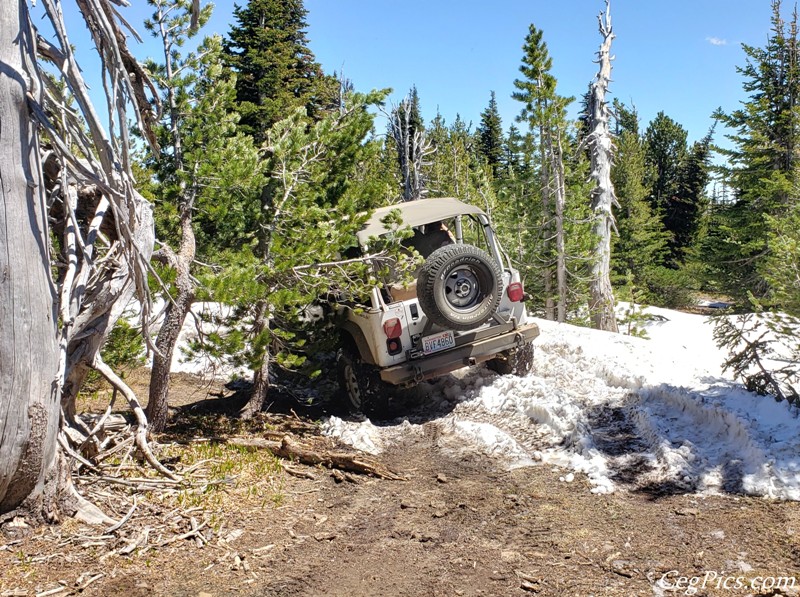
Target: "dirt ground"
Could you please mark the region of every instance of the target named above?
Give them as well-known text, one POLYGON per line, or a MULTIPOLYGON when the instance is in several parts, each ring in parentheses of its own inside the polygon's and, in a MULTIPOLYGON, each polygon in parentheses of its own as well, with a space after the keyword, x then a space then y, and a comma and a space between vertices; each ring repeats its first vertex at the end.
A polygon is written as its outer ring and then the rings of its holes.
MULTIPOLYGON (((221 389, 184 376, 174 378, 172 396, 183 405, 181 423, 159 438, 162 459, 206 471, 206 481, 197 492, 112 486, 91 478, 78 484, 83 492, 105 503, 105 509, 119 520, 136 500, 131 517, 120 529, 92 528, 71 520, 49 527, 29 528, 21 519, 4 527, 0 536, 0 596, 29 595, 223 596, 228 595, 281 596, 598 595, 800 595, 800 504, 731 495, 700 497, 670 486, 597 495, 579 474, 572 483, 564 480, 565 472, 542 466, 503 471, 482 457, 455 460, 439 447, 435 428, 382 455, 379 462, 406 477, 401 481, 332 473, 328 468, 291 464, 288 473, 267 451, 225 448, 201 438, 211 435, 224 446, 225 436, 257 438, 287 427, 311 436, 322 410, 292 408, 245 428, 224 414, 235 410, 235 397, 212 395, 221 389), (798 577, 796 590, 779 577, 798 577)), ((141 396, 145 377, 131 377, 141 396)), ((141 471, 132 470, 129 478, 141 478, 141 471)))

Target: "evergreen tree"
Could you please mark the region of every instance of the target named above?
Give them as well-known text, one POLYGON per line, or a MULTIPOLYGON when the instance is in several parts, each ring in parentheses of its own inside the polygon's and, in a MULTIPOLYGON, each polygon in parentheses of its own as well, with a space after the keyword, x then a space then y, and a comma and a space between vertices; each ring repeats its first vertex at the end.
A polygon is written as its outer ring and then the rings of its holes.
MULTIPOLYGON (((581 141, 585 140, 591 129, 592 113, 591 114, 592 100, 592 90, 591 83, 586 92, 580 97, 580 108, 577 119, 578 136, 581 141)), ((587 156, 590 155, 590 150, 587 143, 583 143, 586 147, 587 156)))
POLYGON ((325 111, 335 108, 339 82, 325 75, 308 46, 305 30, 307 26, 305 18, 307 13, 301 0, 250 0, 245 7, 234 6, 234 22, 225 45, 226 64, 237 73, 236 96, 243 130, 261 144, 266 137, 266 133, 273 124, 289 115, 297 107, 304 107, 311 119, 318 119, 325 111))
POLYGON ((470 154, 472 139, 468 129, 463 129, 463 123, 458 115, 455 123, 449 127, 441 114, 437 114, 428 127, 427 134, 433 151, 430 156, 430 161, 426 169, 426 177, 428 181, 431 193, 435 196, 448 197, 457 197, 469 202, 471 196, 471 191, 469 182, 470 154))
POLYGON ((672 234, 670 246, 672 263, 685 263, 698 243, 708 205, 706 189, 710 180, 712 128, 704 138, 693 145, 678 172, 676 195, 668 204, 664 219, 665 228, 672 234))
POLYGON ((614 98, 613 103, 614 132, 617 136, 621 135, 623 131, 627 131, 638 137, 640 134, 639 119, 638 112, 634 106, 628 107, 618 99, 614 98))
POLYGON ((503 146, 504 142, 503 137, 502 122, 497 105, 495 92, 491 91, 489 106, 482 112, 480 124, 477 129, 477 133, 478 141, 477 148, 490 167, 494 178, 499 178, 501 174, 503 155, 503 146))
MULTIPOLYGON (((382 197, 372 193, 383 188, 382 183, 362 174, 376 159, 376 145, 367 138, 372 130, 374 116, 370 112, 384 100, 388 91, 347 96, 343 110, 331 113, 309 126, 304 108, 300 108, 270 129, 267 136, 268 153, 263 165, 271 181, 262 190, 260 208, 244 234, 218 259, 225 269, 204 279, 213 299, 234 307, 233 315, 226 323, 230 330, 226 335, 212 338, 217 344, 214 353, 231 359, 234 364, 248 366, 254 373, 253 393, 242 414, 248 416, 260 410, 265 403, 270 384, 270 371, 274 365, 289 369, 308 367, 304 351, 314 336, 303 317, 304 310, 320 296, 324 296, 336 282, 336 269, 321 275, 319 270, 296 268, 317 263, 336 261, 353 244, 355 235, 365 220, 364 214, 382 197)), ((355 281, 347 281, 347 287, 357 296, 359 291, 355 281)))
MULTIPOLYGON (((153 357, 147 414, 152 429, 162 431, 167 421, 168 384, 172 357, 178 337, 196 294, 193 270, 199 243, 201 253, 213 259, 222 243, 241 232, 241 226, 231 226, 219 206, 225 206, 226 212, 236 211, 238 196, 256 196, 263 181, 258 154, 250 138, 236 131, 238 116, 233 112, 234 94, 234 79, 221 62, 221 38, 214 37, 204 40, 197 51, 184 56, 178 50, 194 32, 190 0, 148 0, 155 13, 145 26, 163 45, 164 63, 151 62, 148 67, 163 92, 164 118, 156 130, 161 152, 151 155, 148 160, 155 179, 151 187, 157 207, 157 229, 162 245, 153 258, 167 268, 163 279, 167 281, 164 316, 156 341, 157 353, 153 357), (210 212, 215 216, 208 226, 210 212), (206 230, 199 231, 205 220, 206 230)), ((210 15, 208 7, 199 16, 197 25, 202 26, 210 15)))
POLYGON ((516 126, 511 124, 504 146, 504 165, 503 176, 496 182, 498 210, 494 217, 503 244, 520 272, 523 281, 535 300, 542 296, 540 291, 542 281, 538 263, 531 259, 534 254, 532 247, 541 247, 541 232, 539 227, 532 224, 540 221, 541 215, 540 189, 536 169, 533 163, 534 142, 530 134, 522 134, 516 126))
POLYGON ((616 126, 616 159, 611 173, 619 204, 616 216, 618 235, 613 239, 612 262, 612 281, 617 285, 631 284, 643 290, 646 286, 649 271, 663 263, 668 235, 664 230, 661 220, 652 210, 649 200, 650 190, 646 184, 648 179, 644 140, 638 133, 638 119, 635 109, 629 109, 619 102, 615 102, 616 126))
POLYGON ((398 117, 405 122, 408 122, 409 134, 411 136, 424 132, 425 128, 424 121, 421 114, 421 109, 418 91, 415 85, 413 85, 405 99, 397 108, 398 117))
POLYGON ((666 222, 672 222, 668 215, 676 211, 675 204, 679 195, 680 175, 687 159, 687 131, 678 123, 669 117, 662 111, 650 122, 644 134, 648 172, 651 178, 646 182, 650 188, 650 205, 654 213, 660 214, 667 230, 673 237, 670 241, 671 249, 674 245, 674 232, 666 222))
POLYGON ((505 137, 503 148, 503 165, 506 175, 522 172, 526 167, 525 159, 524 138, 515 124, 512 123, 509 127, 508 135, 505 137))
MULTIPOLYGON (((769 240, 769 252, 764 270, 766 280, 770 286, 773 300, 785 311, 796 317, 800 317, 800 203, 796 203, 785 216, 778 218, 767 216, 767 221, 770 226, 771 232, 769 240)), ((796 336, 796 330, 790 332, 796 336)))
POLYGON ((430 156, 430 161, 426 169, 426 175, 432 194, 444 197, 449 196, 456 197, 466 202, 478 205, 490 213, 495 209, 496 195, 492 185, 492 176, 490 168, 476 148, 478 136, 471 133, 471 125, 465 123, 458 114, 452 125, 448 126, 441 115, 437 114, 428 128, 427 132, 433 151, 430 156))
POLYGON ((590 291, 589 286, 593 251, 597 241, 592 227, 592 210, 587 198, 591 196, 594 185, 589 175, 591 166, 589 158, 583 148, 584 144, 581 140, 580 122, 568 134, 565 146, 565 173, 564 246, 567 281, 567 318, 577 324, 589 323, 583 319, 590 291))
POLYGON ((541 31, 531 24, 523 46, 522 64, 519 70, 523 77, 514 81, 515 91, 511 96, 524 104, 518 120, 524 121, 537 136, 536 153, 537 168, 541 183, 541 221, 533 224, 541 228, 544 237, 539 255, 544 262, 541 270, 545 300, 545 313, 548 318, 564 321, 566 314, 567 291, 566 284, 566 259, 564 238, 565 184, 564 150, 567 126, 566 108, 575 98, 560 96, 556 90, 557 81, 551 73, 552 61, 541 31))
POLYGON ((765 278, 771 238, 774 228, 768 217, 782 219, 797 204, 800 136, 800 65, 798 59, 798 26, 796 12, 787 24, 781 16, 781 1, 772 0, 771 33, 764 48, 742 45, 746 56, 746 65, 737 69, 744 79, 743 89, 749 95, 742 107, 727 114, 719 110, 715 114, 716 119, 731 130, 726 136, 735 146, 731 149, 716 149, 729 161, 724 173, 735 194, 733 204, 718 209, 719 227, 712 232, 719 242, 709 248, 713 253, 718 284, 727 291, 739 297, 748 289, 758 296, 767 296, 770 287, 765 278))

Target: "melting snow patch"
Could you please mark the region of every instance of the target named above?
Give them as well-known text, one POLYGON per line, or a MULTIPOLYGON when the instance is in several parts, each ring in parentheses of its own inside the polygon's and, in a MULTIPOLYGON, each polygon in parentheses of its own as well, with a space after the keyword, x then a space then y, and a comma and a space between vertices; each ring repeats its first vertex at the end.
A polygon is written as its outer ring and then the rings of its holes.
POLYGON ((331 417, 323 423, 322 428, 323 434, 337 438, 343 442, 359 450, 372 455, 376 455, 382 452, 383 441, 379 432, 379 428, 374 425, 368 420, 361 422, 355 422, 345 421, 337 417, 331 417))
POLYGON ((510 435, 491 424, 451 418, 440 426, 439 446, 461 456, 476 452, 498 459, 509 469, 519 468, 533 465, 534 461, 522 447, 510 435))
POLYGON ((726 491, 800 501, 800 421, 797 411, 782 403, 747 392, 721 373, 722 355, 714 345, 711 328, 705 317, 652 308, 658 320, 648 326, 650 341, 540 320, 541 335, 536 342, 534 373, 526 377, 498 376, 478 367, 444 379, 431 388, 435 397, 427 412, 392 425, 377 427, 368 422, 348 423, 332 417, 325 426, 325 432, 374 454, 407 438, 424 435, 423 424, 438 428, 437 446, 455 454, 479 453, 497 461, 499 466, 514 468, 542 462, 563 471, 563 481, 585 474, 596 493, 609 493, 620 485, 713 492, 726 491), (444 412, 431 422, 436 399, 444 412))

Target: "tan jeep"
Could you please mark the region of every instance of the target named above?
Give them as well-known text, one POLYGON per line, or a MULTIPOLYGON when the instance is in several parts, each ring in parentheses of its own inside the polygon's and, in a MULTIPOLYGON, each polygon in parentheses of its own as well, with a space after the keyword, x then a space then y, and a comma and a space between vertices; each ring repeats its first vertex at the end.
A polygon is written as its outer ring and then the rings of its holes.
POLYGON ((368 305, 359 307, 344 302, 337 305, 337 323, 342 335, 342 347, 337 355, 340 383, 353 411, 368 411, 387 395, 387 386, 407 386, 466 367, 486 362, 497 373, 523 375, 531 371, 533 356, 532 340, 539 334, 538 326, 529 320, 523 300, 524 292, 519 275, 500 246, 488 216, 480 209, 451 197, 412 201, 377 209, 357 236, 361 251, 369 255, 369 240, 389 233, 383 221, 392 209, 400 210, 403 225, 412 227, 415 235, 403 243, 416 250, 425 259, 415 282, 407 287, 398 284, 372 288, 368 305))

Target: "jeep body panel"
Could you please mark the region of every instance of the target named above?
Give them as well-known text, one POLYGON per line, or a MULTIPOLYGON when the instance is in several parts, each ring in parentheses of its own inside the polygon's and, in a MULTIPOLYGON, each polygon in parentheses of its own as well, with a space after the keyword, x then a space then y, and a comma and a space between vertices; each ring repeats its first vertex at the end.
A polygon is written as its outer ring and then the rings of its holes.
POLYGON ((499 353, 518 347, 527 342, 533 341, 539 334, 539 328, 535 323, 525 324, 500 334, 492 334, 482 338, 478 335, 478 339, 468 342, 464 342, 452 349, 430 355, 422 359, 414 360, 380 370, 380 376, 385 382, 395 385, 404 385, 416 383, 449 373, 461 368, 478 364, 496 357, 499 353))
MULTIPOLYGON (((365 362, 380 367, 388 367, 404 362, 409 358, 408 351, 418 347, 414 340, 443 330, 440 326, 430 325, 427 317, 419 305, 419 301, 414 297, 409 299, 358 309, 345 305, 338 305, 338 327, 351 336, 365 362), (399 319, 403 331, 399 339, 403 349, 399 354, 391 355, 386 351, 387 338, 383 330, 384 324, 395 318, 399 319)), ((521 322, 528 321, 523 303, 511 301, 504 292, 494 320, 478 328, 491 333, 502 333, 498 330, 492 330, 499 320, 521 322)), ((505 288, 510 283, 519 281, 519 274, 506 271, 503 275, 505 288)), ((455 332, 456 339, 469 336, 473 331, 467 332, 455 332)))

